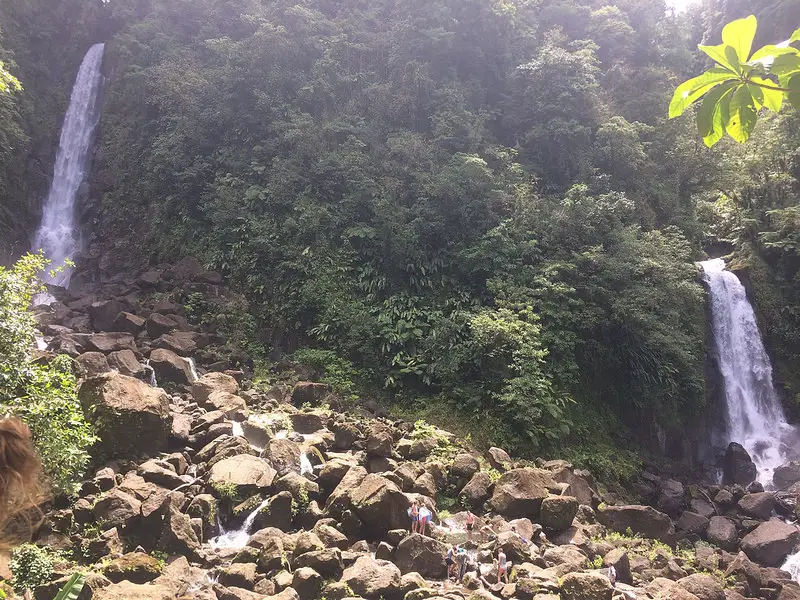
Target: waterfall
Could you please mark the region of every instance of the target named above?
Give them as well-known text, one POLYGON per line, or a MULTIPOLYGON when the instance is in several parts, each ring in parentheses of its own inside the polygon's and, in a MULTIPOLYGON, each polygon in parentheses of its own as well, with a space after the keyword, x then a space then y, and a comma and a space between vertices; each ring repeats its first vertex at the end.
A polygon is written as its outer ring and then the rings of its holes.
POLYGON ((196 368, 195 362, 193 358, 190 357, 186 359, 189 367, 190 373, 190 379, 189 383, 192 383, 198 380, 199 378, 196 368))
MULTIPOLYGON (((65 260, 73 258, 80 248, 75 218, 75 204, 79 189, 85 178, 88 160, 99 115, 99 101, 102 81, 101 68, 104 50, 104 44, 96 44, 89 49, 80 67, 73 89, 62 129, 50 191, 44 204, 42 220, 34 239, 33 252, 42 249, 54 268, 63 265, 65 260)), ((62 287, 68 287, 71 274, 69 269, 65 269, 47 282, 62 287)))
POLYGON ((771 364, 760 335, 753 309, 747 298, 744 286, 734 274, 726 270, 722 258, 700 263, 710 292, 712 328, 726 399, 726 442, 739 442, 749 453, 758 470, 758 481, 771 488, 774 469, 789 461, 783 439, 795 429, 786 422, 782 407, 773 385, 771 364))
POLYGON ((304 475, 308 473, 313 473, 313 467, 306 453, 301 451, 300 458, 300 475, 304 475))
POLYGON ((243 548, 247 543, 249 539, 250 530, 257 515, 267 504, 270 500, 264 500, 255 510, 250 513, 242 525, 240 529, 228 532, 224 532, 219 536, 210 541, 211 547, 217 549, 234 549, 243 548))

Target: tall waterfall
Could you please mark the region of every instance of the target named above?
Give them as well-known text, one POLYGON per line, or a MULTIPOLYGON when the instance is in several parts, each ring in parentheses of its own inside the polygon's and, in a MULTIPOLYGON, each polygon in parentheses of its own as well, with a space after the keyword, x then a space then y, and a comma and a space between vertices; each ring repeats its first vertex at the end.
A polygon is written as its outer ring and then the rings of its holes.
POLYGON ((782 407, 773 385, 771 363, 762 341, 753 309, 747 298, 744 286, 734 274, 726 270, 722 258, 700 263, 710 292, 712 328, 726 398, 726 442, 738 442, 748 451, 758 470, 758 482, 771 487, 774 469, 789 461, 785 440, 795 429, 786 422, 782 407))
MULTIPOLYGON (((44 204, 42 221, 34 239, 33 251, 43 250, 52 267, 62 266, 65 260, 73 257, 80 248, 75 216, 75 204, 79 189, 85 179, 86 169, 95 131, 99 118, 99 101, 102 83, 101 67, 105 44, 96 44, 89 49, 81 64, 73 89, 62 129, 50 191, 44 204)), ((68 287, 71 274, 70 269, 64 269, 48 282, 61 287, 68 287)))

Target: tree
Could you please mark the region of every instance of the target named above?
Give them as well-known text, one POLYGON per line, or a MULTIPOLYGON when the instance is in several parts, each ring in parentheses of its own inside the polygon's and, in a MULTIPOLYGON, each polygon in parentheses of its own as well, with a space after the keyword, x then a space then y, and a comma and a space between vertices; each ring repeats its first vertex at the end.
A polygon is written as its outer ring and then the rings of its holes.
POLYGON ((21 91, 22 87, 18 79, 15 77, 7 70, 4 62, 0 61, 0 93, 7 93, 15 91, 21 91))
POLYGON ((796 30, 789 40, 776 45, 767 45, 750 54, 757 29, 757 18, 752 16, 734 21, 725 26, 722 32, 722 44, 714 46, 697 46, 717 64, 701 75, 682 83, 675 91, 669 107, 669 118, 681 116, 689 107, 704 98, 696 114, 698 130, 707 146, 713 147, 726 133, 740 144, 748 140, 758 120, 758 113, 763 107, 778 113, 786 100, 796 108, 800 107, 800 29, 796 30))

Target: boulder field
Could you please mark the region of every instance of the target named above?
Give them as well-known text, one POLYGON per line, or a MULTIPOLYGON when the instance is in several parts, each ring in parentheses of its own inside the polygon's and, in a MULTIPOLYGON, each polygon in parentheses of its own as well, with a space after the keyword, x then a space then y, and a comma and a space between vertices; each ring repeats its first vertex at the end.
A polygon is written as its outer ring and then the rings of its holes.
POLYGON ((270 386, 251 384, 249 357, 189 310, 199 297, 210 303, 232 298, 218 274, 205 271, 191 258, 107 283, 83 284, 37 314, 49 352, 69 353, 81 369, 79 400, 98 431, 97 468, 69 503, 54 504, 37 534, 37 544, 71 553, 76 562, 57 565, 51 582, 35 591, 36 598, 49 599, 77 567, 90 573, 80 599, 233 600, 610 600, 618 598, 700 600, 800 600, 800 588, 780 566, 800 541, 800 531, 793 523, 800 487, 800 467, 790 464, 776 472, 781 492, 767 492, 752 482, 754 474, 743 449, 733 444, 726 459, 726 486, 693 485, 646 470, 637 484, 638 503, 626 503, 603 491, 589 472, 561 460, 520 461, 495 447, 482 454, 444 430, 390 419, 372 402, 347 404, 300 365, 284 365, 270 386), (467 549, 470 566, 460 583, 447 578, 445 554, 455 543, 467 549), (413 500, 432 511, 434 524, 423 534, 410 532, 408 510, 413 500), (500 548, 512 564, 509 581, 497 582, 495 559, 500 548), (467 509, 477 516, 472 533, 466 532, 467 509), (617 584, 612 586, 607 573, 613 565, 617 584))

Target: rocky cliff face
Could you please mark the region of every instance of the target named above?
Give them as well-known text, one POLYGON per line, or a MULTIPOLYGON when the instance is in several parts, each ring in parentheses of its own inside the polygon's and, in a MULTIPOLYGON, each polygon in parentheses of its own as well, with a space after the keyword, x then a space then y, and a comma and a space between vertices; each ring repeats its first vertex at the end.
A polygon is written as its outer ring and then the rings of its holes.
MULTIPOLYGON (((779 567, 800 539, 800 530, 784 519, 792 518, 800 486, 778 494, 749 486, 747 460, 733 448, 728 486, 701 487, 643 472, 636 491, 646 504, 626 504, 601 491, 591 474, 562 461, 519 462, 497 447, 482 454, 444 430, 387 419, 371 402, 364 407, 344 403, 323 384, 298 378, 303 369, 277 376, 271 387, 249 385, 249 358, 210 326, 191 323, 179 298, 190 292, 215 300, 229 296, 219 277, 190 260, 108 284, 82 283, 80 293, 65 295, 38 315, 49 350, 71 354, 84 372, 79 397, 99 430, 98 468, 71 503, 49 513, 36 543, 69 552, 91 573, 81 598, 117 599, 286 600, 389 600, 458 599, 578 600, 624 598, 727 599, 800 599, 800 587, 779 567), (468 551, 467 570, 460 582, 448 579, 445 555, 455 543, 468 551), (414 501, 431 512, 433 524, 422 533, 409 531, 408 509, 414 501), (500 548, 511 565, 509 581, 498 581, 496 559, 500 548), (467 530, 467 509, 477 516, 472 532, 467 530), (610 566, 616 571, 616 586, 608 578, 610 566)), ((56 567, 53 582, 36 590, 36 598, 51 598, 75 563, 56 567)), ((790 487, 800 479, 800 468, 780 471, 790 487)))

